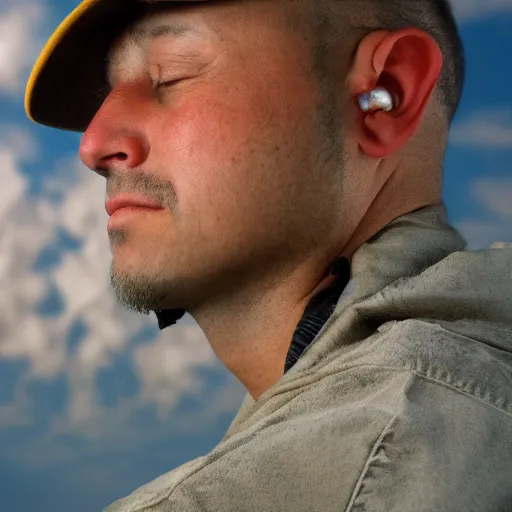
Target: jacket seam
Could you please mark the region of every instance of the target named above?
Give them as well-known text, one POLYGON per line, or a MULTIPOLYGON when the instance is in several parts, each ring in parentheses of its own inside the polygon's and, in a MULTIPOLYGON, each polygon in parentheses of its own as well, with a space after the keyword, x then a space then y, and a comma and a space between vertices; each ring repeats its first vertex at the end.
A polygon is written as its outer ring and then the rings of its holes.
MULTIPOLYGON (((490 399, 490 392, 487 387, 481 388, 477 381, 463 381, 460 386, 451 383, 429 374, 432 371, 428 368, 426 372, 417 369, 422 367, 421 362, 417 359, 415 364, 399 366, 392 366, 370 363, 348 366, 340 370, 326 372, 321 378, 323 378, 347 371, 353 370, 357 368, 372 367, 390 371, 403 372, 410 372, 430 382, 439 384, 449 388, 463 395, 470 397, 499 411, 504 413, 508 416, 512 416, 512 397, 505 397, 501 395, 497 395, 493 403, 490 399), (469 385, 475 386, 475 390, 478 390, 478 394, 469 391, 463 388, 469 385), (482 390, 484 399, 478 395, 482 395, 482 390), (495 404, 500 403, 500 405, 495 404)), ((439 369, 435 373, 437 376, 443 373, 450 375, 448 370, 439 369)), ((291 390, 286 390, 281 393, 287 392, 291 390)))
MULTIPOLYGON (((503 407, 499 407, 489 400, 486 400, 485 397, 490 395, 486 388, 485 391, 484 398, 482 398, 473 393, 470 393, 464 390, 445 381, 428 376, 413 369, 413 371, 416 375, 424 380, 446 387, 463 395, 473 399, 485 405, 489 406, 502 413, 508 416, 512 417, 512 411, 509 412, 510 406, 503 407)), ((503 398, 498 396, 498 400, 506 400, 503 398)))
MULTIPOLYGON (((511 399, 498 395, 495 402, 501 402, 500 406, 485 397, 490 397, 490 393, 487 387, 481 388, 477 382, 473 381, 468 381, 462 384, 461 387, 427 374, 412 367, 405 366, 401 367, 388 366, 368 363, 362 365, 358 365, 345 369, 347 370, 362 367, 374 367, 394 371, 409 371, 418 377, 430 382, 441 385, 486 405, 490 406, 500 412, 512 417, 512 406, 510 405, 511 399), (475 393, 460 388, 470 384, 475 385, 480 391, 478 395, 475 393), (482 391, 484 398, 481 397, 482 391)), ((440 370, 436 373, 438 374, 444 370, 440 370)), ((445 369, 444 371, 448 373, 445 369)))
POLYGON ((346 512, 352 512, 355 501, 359 495, 364 481, 374 461, 376 454, 381 447, 383 440, 387 434, 391 432, 391 428, 398 418, 400 414, 397 412, 386 425, 375 442, 370 453, 367 458, 364 466, 352 493, 350 500, 345 511, 346 512))

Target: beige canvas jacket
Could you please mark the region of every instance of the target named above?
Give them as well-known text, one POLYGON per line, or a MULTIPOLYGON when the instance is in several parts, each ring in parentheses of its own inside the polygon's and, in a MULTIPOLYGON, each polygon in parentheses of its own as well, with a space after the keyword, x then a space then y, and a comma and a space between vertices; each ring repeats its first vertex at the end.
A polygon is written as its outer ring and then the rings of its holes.
POLYGON ((512 244, 497 243, 485 250, 467 251, 464 239, 448 223, 444 204, 419 209, 395 220, 356 251, 351 262, 351 291, 342 295, 332 315, 292 368, 256 401, 248 394, 224 438, 211 452, 164 475, 106 509, 111 512, 512 512, 512 244))

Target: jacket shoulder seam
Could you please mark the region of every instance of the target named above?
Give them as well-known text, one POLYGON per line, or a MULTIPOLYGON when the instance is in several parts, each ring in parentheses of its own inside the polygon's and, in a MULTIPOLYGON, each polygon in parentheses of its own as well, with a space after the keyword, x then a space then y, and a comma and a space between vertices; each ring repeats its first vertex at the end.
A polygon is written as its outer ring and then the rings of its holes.
POLYGON ((482 389, 478 383, 470 380, 464 384, 455 383, 451 383, 415 370, 413 370, 413 373, 424 380, 428 382, 446 387, 458 393, 468 397, 493 408, 506 415, 512 417, 512 406, 507 399, 499 396, 493 400, 490 391, 487 389, 482 389))
MULTIPOLYGON (((393 426, 399 418, 400 412, 397 411, 388 422, 376 440, 366 460, 360 475, 355 486, 345 512, 356 512, 360 507, 354 505, 362 490, 365 478, 367 477, 372 467, 375 463, 384 464, 390 461, 385 453, 385 441, 386 436, 391 434, 393 426)), ((468 381, 462 389, 452 384, 431 376, 412 369, 411 374, 411 379, 416 377, 435 385, 439 385, 447 388, 461 395, 468 397, 493 408, 511 418, 512 414, 506 409, 511 408, 505 402, 503 398, 498 398, 495 402, 500 403, 501 406, 496 405, 491 399, 489 391, 487 390, 482 391, 479 385, 473 381, 468 381), (468 392, 468 386, 470 387, 473 392, 468 392)))
POLYGON ((386 462, 387 458, 383 452, 379 454, 378 452, 382 449, 384 438, 391 433, 392 427, 399 417, 398 411, 388 422, 375 442, 367 458, 363 468, 356 484, 345 512, 355 512, 354 505, 362 489, 363 483, 371 468, 375 461, 386 462))

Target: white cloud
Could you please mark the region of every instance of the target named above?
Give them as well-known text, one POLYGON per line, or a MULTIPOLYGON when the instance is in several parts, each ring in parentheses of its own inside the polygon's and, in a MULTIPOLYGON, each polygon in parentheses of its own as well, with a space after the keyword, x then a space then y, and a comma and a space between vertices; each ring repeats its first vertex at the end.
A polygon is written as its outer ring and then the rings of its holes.
POLYGON ((466 120, 453 126, 450 135, 450 145, 469 147, 477 149, 485 148, 492 149, 508 149, 512 150, 512 109, 504 109, 502 110, 495 110, 483 111, 478 113, 466 120))
POLYGON ((30 133, 17 126, 15 126, 5 123, 0 123, 0 145, 6 148, 9 148, 9 154, 16 158, 17 161, 24 162, 30 162, 40 157, 40 148, 38 143, 30 133))
POLYGON ((51 231, 45 225, 45 221, 50 220, 46 214, 38 215, 38 205, 27 200, 27 182, 18 171, 18 159, 16 153, 10 148, 0 144, 0 180, 3 185, 0 189, 0 283, 2 290, 0 297, 0 357, 15 359, 25 357, 31 353, 34 365, 40 364, 39 356, 45 344, 40 331, 41 326, 35 317, 35 307, 45 296, 48 291, 48 282, 44 276, 35 274, 30 270, 41 249, 50 241, 51 231))
POLYGON ((512 0, 451 0, 454 11, 459 21, 471 20, 480 17, 501 12, 512 11, 512 0))
MULTIPOLYGON (((186 395, 196 401, 196 407, 188 409, 186 414, 169 414, 164 422, 150 421, 139 422, 141 409, 147 414, 147 400, 142 394, 124 399, 115 408, 95 405, 92 410, 93 414, 75 423, 70 422, 67 415, 58 416, 53 423, 50 430, 43 436, 31 439, 21 446, 7 447, 1 455, 13 464, 37 470, 43 470, 54 466, 63 465, 67 467, 82 466, 94 460, 94 469, 99 459, 116 458, 117 454, 126 454, 127 447, 135 447, 139 450, 145 447, 151 449, 162 441, 168 441, 171 432, 173 437, 190 436, 204 436, 205 428, 215 431, 221 419, 225 421, 225 414, 232 415, 241 404, 246 392, 240 382, 231 374, 226 372, 218 361, 213 370, 221 372, 224 378, 213 388, 197 376, 195 380, 196 384, 194 392, 187 391, 186 395), (76 436, 88 442, 81 450, 62 442, 62 437, 76 436)), ((84 403, 88 408, 87 399, 74 404, 84 403)), ((76 414, 82 414, 77 409, 76 414)), ((173 394, 172 387, 169 391, 173 394)))
MULTIPOLYGON (((512 178, 497 178, 493 179, 487 178, 476 180, 472 188, 472 194, 480 203, 485 205, 490 211, 505 221, 512 221, 512 178)), ((512 222, 511 222, 509 235, 512 235, 512 222)))
POLYGON ((15 391, 15 396, 12 402, 0 405, 0 429, 22 427, 30 426, 33 421, 31 406, 29 397, 25 386, 20 382, 15 391))
POLYGON ((0 147, 0 179, 3 185, 0 189, 0 218, 4 217, 7 212, 23 197, 27 187, 27 181, 18 172, 16 168, 16 161, 14 153, 5 147, 0 147))
POLYGON ((134 358, 135 370, 142 387, 142 395, 145 400, 156 404, 161 415, 167 415, 182 394, 199 390, 202 385, 194 371, 200 366, 213 366, 216 362, 216 357, 203 333, 194 326, 180 325, 174 327, 174 338, 171 343, 167 338, 161 337, 152 343, 137 347, 134 352, 134 358))
POLYGON ((491 217, 488 221, 475 218, 466 218, 457 223, 455 227, 465 236, 468 241, 468 249, 475 250, 486 248, 496 242, 512 243, 512 178, 491 178, 487 177, 475 180, 471 188, 471 195, 479 204, 483 206, 489 211, 491 217))
POLYGON ((512 237, 510 234, 510 223, 508 226, 502 222, 490 221, 482 221, 477 219, 467 218, 456 223, 454 227, 465 237, 468 242, 468 250, 474 250, 487 249, 496 241, 500 241, 506 243, 512 243, 512 237))
POLYGON ((0 93, 18 94, 26 88, 23 80, 25 71, 33 65, 42 46, 42 40, 40 36, 40 29, 47 15, 45 6, 38 2, 31 2, 23 1, 14 3, 3 0, 0 4, 0 93))

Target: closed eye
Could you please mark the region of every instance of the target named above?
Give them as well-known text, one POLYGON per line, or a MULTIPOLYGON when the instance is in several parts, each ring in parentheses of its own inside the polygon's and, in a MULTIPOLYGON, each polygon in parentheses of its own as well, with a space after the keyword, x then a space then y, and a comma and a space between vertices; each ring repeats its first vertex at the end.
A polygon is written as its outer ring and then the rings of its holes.
POLYGON ((158 90, 162 88, 167 88, 172 86, 184 79, 179 78, 181 79, 175 79, 161 82, 157 82, 154 87, 155 87, 156 90, 158 90))

